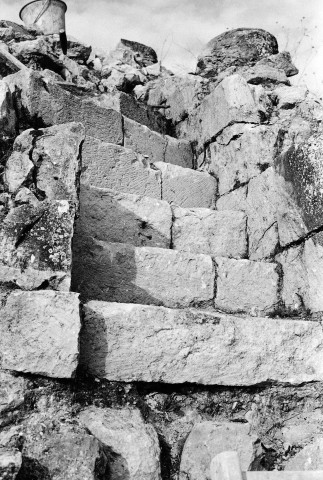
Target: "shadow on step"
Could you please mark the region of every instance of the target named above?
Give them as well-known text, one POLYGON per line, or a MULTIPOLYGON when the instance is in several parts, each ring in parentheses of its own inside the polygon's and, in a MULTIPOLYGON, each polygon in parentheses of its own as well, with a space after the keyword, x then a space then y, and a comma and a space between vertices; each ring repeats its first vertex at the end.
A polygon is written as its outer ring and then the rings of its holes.
POLYGON ((161 247, 165 249, 170 248, 171 213, 170 206, 166 210, 162 202, 153 199, 128 195, 104 189, 82 186, 80 196, 80 215, 76 223, 73 244, 72 291, 80 292, 82 301, 95 300, 114 302, 137 303, 161 305, 161 301, 154 297, 145 286, 147 282, 144 277, 144 271, 153 267, 154 256, 148 258, 151 252, 134 247, 161 247), (142 273, 138 272, 137 264, 142 266, 142 273))

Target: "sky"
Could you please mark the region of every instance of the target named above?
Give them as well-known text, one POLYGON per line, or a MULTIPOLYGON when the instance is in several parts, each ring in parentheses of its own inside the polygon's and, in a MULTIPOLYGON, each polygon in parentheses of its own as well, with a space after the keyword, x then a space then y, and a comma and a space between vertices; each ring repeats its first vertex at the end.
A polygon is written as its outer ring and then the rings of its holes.
MULTIPOLYGON (((294 84, 305 83, 311 90, 323 97, 323 0, 106 0, 65 0, 68 7, 66 20, 67 26, 67 33, 102 51, 108 51, 114 48, 120 38, 138 41, 154 48, 163 65, 178 74, 195 71, 197 56, 207 41, 229 29, 241 27, 253 27, 266 29, 277 37, 280 51, 287 50, 291 52, 295 65, 300 69, 300 74, 292 79, 294 84)), ((23 0, 1 0, 1 18, 19 22, 19 11, 27 2, 23 0)))

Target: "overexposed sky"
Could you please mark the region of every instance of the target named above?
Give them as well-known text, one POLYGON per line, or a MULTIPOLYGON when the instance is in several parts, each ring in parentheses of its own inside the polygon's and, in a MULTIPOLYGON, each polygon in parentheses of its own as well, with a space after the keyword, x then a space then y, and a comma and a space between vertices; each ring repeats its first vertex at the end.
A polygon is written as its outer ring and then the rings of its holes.
MULTIPOLYGON (((196 58, 203 45, 215 36, 231 28, 246 27, 256 27, 265 29, 274 34, 278 39, 280 51, 286 49, 290 51, 301 74, 294 78, 294 83, 305 83, 312 89, 323 95, 323 0, 107 0, 65 0, 68 6, 67 17, 67 33, 95 47, 108 51, 114 47, 120 38, 138 41, 153 47, 165 66, 178 73, 195 70, 196 58)), ((1 0, 1 18, 19 22, 19 10, 27 2, 22 0, 1 0)))

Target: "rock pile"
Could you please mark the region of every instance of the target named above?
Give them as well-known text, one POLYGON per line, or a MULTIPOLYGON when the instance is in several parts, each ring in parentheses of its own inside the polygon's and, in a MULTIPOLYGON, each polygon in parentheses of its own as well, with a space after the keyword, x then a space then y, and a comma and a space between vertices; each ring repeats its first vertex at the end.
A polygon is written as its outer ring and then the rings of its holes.
POLYGON ((26 66, 19 71, 1 56, 0 254, 0 477, 16 480, 107 480, 208 479, 211 458, 224 449, 237 449, 245 470, 308 468, 308 459, 313 450, 318 457, 312 465, 321 465, 323 366, 323 335, 321 324, 323 308, 322 105, 304 86, 290 86, 288 77, 297 73, 287 52, 279 53, 275 37, 261 30, 239 29, 212 39, 198 60, 197 74, 179 78, 161 68, 154 50, 141 44, 122 39, 115 51, 100 56, 78 41, 70 38, 68 56, 60 56, 57 38, 3 20, 0 24, 0 37, 12 55, 26 66), (305 435, 296 434, 300 424, 305 435))

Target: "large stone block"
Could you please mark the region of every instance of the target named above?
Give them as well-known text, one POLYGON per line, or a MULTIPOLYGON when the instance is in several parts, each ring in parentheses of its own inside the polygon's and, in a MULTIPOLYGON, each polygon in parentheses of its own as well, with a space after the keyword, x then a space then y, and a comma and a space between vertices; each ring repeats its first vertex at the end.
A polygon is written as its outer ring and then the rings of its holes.
POLYGON ((95 102, 90 99, 83 99, 63 89, 58 85, 54 83, 46 81, 38 72, 31 70, 24 70, 5 78, 14 96, 19 113, 18 117, 20 128, 28 126, 35 127, 50 126, 75 121, 84 123, 86 134, 104 141, 119 144, 123 144, 122 114, 114 110, 98 106, 95 102))
POLYGON ((165 136, 166 142, 165 159, 164 157, 165 162, 176 165, 186 168, 193 168, 194 164, 193 151, 190 142, 183 140, 179 140, 169 136, 165 136))
POLYGON ((164 136, 151 130, 147 127, 127 118, 124 118, 124 146, 134 151, 143 155, 151 162, 157 162, 164 161, 167 142, 164 136))
POLYGON ((226 194, 219 197, 216 203, 216 209, 220 211, 224 211, 228 210, 235 211, 241 211, 245 212, 247 209, 247 204, 246 206, 248 188, 247 186, 243 186, 236 189, 226 194))
POLYGON ((73 290, 80 291, 83 299, 95 299, 109 301, 162 305, 173 307, 185 307, 199 305, 211 305, 214 294, 214 267, 211 257, 206 255, 200 255, 157 248, 144 247, 140 248, 118 243, 109 243, 93 240, 86 250, 76 255, 73 276, 73 290))
POLYGON ((217 270, 217 289, 215 301, 215 307, 229 313, 248 313, 259 316, 273 313, 277 309, 279 301, 279 276, 277 272, 277 265, 272 263, 257 262, 246 260, 238 260, 222 258, 216 258, 217 270))
POLYGON ((136 246, 147 246, 165 248, 170 248, 171 238, 172 212, 170 206, 167 202, 147 197, 124 193, 120 193, 113 190, 105 189, 82 185, 80 191, 80 213, 76 225, 74 240, 74 247, 82 250, 88 239, 93 238, 109 242, 117 242, 130 244, 136 246))
POLYGON ((271 381, 297 385, 309 381, 323 381, 323 335, 321 325, 317 322, 297 320, 238 317, 195 310, 177 310, 151 306, 110 303, 92 301, 85 306, 84 329, 82 329, 80 362, 92 375, 114 381, 134 381, 176 383, 197 383, 207 385, 248 386, 271 381))
POLYGON ((257 436, 250 434, 250 424, 228 423, 221 423, 210 421, 205 421, 200 423, 195 424, 185 443, 181 459, 179 480, 185 480, 188 478, 191 480, 206 480, 210 478, 210 467, 212 459, 221 452, 230 451, 236 451, 239 456, 240 464, 242 471, 248 471, 256 457, 256 448, 257 436))
POLYGON ((92 137, 86 137, 82 150, 83 171, 81 177, 81 183, 97 187, 113 189, 120 192, 141 195, 161 199, 161 192, 160 171, 150 166, 149 161, 142 156, 137 154, 131 150, 117 145, 102 142, 92 137))
POLYGON ((243 212, 233 211, 215 211, 208 209, 184 209, 180 207, 173 207, 173 219, 172 236, 173 248, 176 250, 188 251, 194 253, 201 253, 216 256, 220 256, 234 258, 246 258, 247 254, 246 217, 243 212))
POLYGON ((80 311, 78 294, 58 292, 47 290, 34 292, 13 292, 8 298, 5 306, 1 311, 0 334, 1 368, 14 371, 41 375, 58 378, 70 378, 74 376, 78 361, 80 322, 80 311))
POLYGON ((197 142, 198 148, 202 150, 202 148, 205 144, 210 142, 226 127, 231 124, 240 122, 245 123, 260 123, 260 117, 259 112, 263 109, 255 99, 249 85, 243 77, 239 75, 232 75, 227 77, 207 96, 202 101, 200 105, 189 117, 186 126, 181 127, 183 136, 189 140, 197 142))
POLYGON ((161 172, 162 194, 162 199, 172 204, 186 208, 214 208, 217 189, 217 180, 207 173, 192 170, 174 165, 159 162, 154 165, 161 172))
POLYGON ((323 249, 319 235, 317 235, 299 245, 288 249, 276 256, 276 260, 281 264, 283 273, 282 294, 282 300, 288 313, 291 314, 305 314, 323 312, 323 249))
POLYGON ((81 412, 79 417, 81 422, 103 445, 110 453, 112 461, 109 465, 109 479, 116 480, 123 478, 131 480, 161 480, 160 463, 160 452, 157 434, 152 425, 145 424, 138 410, 124 409, 102 409, 95 407, 89 407, 81 412))
POLYGON ((273 165, 275 155, 277 135, 277 128, 261 125, 250 125, 236 124, 225 129, 223 133, 208 148, 207 156, 208 163, 206 167, 207 171, 212 174, 218 179, 219 185, 219 195, 225 194, 246 183, 252 178, 259 175, 267 168, 273 165))
POLYGON ((308 231, 302 216, 293 194, 290 189, 289 183, 271 167, 258 177, 254 178, 249 182, 247 199, 246 212, 248 219, 249 247, 250 260, 259 260, 267 257, 271 257, 276 253, 278 246, 285 246, 303 237, 308 231))

